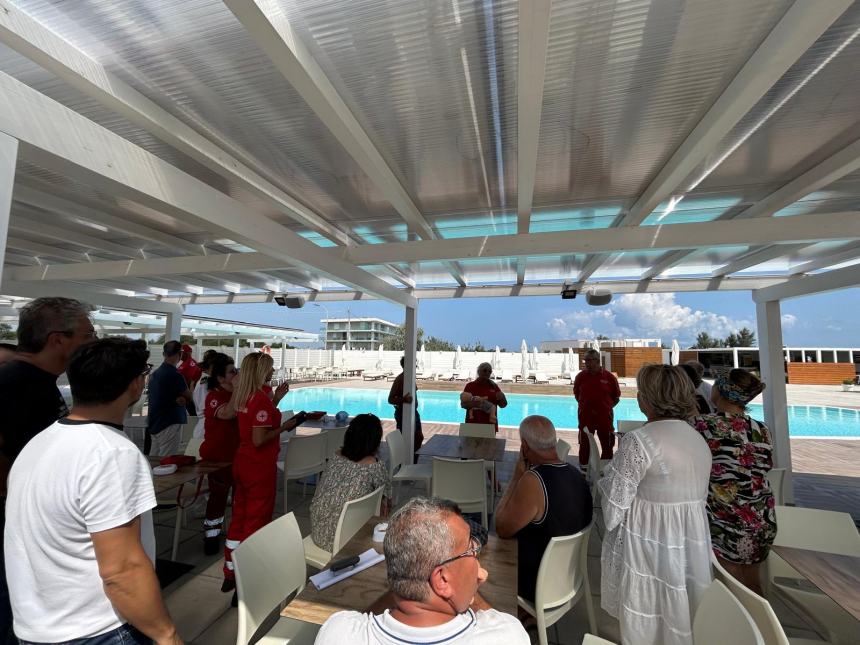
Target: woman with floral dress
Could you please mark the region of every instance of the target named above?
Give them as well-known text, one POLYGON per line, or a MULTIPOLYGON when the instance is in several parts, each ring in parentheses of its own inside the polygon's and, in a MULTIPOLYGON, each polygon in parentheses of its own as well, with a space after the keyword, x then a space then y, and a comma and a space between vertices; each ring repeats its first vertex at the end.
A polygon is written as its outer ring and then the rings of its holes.
POLYGON ((712 402, 718 412, 693 418, 693 425, 706 441, 712 453, 711 479, 707 504, 713 548, 720 563, 736 578, 755 593, 762 594, 759 572, 760 564, 766 559, 776 534, 775 501, 766 475, 772 468, 772 446, 768 428, 745 413, 746 405, 766 387, 755 375, 740 369, 733 369, 728 375, 717 377, 712 392, 712 402))

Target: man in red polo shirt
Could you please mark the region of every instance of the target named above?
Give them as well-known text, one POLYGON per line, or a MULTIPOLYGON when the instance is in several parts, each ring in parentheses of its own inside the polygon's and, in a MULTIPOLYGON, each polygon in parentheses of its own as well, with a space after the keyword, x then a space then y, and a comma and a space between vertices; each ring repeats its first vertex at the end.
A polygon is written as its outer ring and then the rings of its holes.
POLYGON ((477 378, 466 385, 461 396, 461 407, 466 410, 465 423, 493 424, 498 433, 498 421, 497 408, 503 408, 507 406, 506 397, 499 387, 491 378, 493 370, 491 364, 486 362, 480 364, 477 369, 477 378))
POLYGON ((590 449, 588 439, 583 431, 586 427, 595 434, 601 445, 601 459, 611 459, 614 444, 613 423, 613 409, 620 401, 620 388, 617 380, 613 374, 602 367, 600 363, 600 353, 592 348, 586 352, 584 360, 586 369, 578 373, 574 381, 574 395, 578 403, 579 443, 579 460, 582 465, 588 464, 590 449))

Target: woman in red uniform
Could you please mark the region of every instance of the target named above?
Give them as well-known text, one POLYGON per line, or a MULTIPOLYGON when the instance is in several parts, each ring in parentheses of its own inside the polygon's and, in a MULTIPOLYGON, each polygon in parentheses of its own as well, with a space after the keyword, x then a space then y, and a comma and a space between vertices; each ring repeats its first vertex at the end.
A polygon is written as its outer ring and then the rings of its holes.
POLYGON ((282 423, 281 414, 276 405, 289 388, 284 383, 275 390, 274 399, 269 399, 262 386, 271 378, 274 368, 272 357, 263 353, 252 353, 243 358, 240 373, 234 385, 233 401, 237 411, 240 441, 233 463, 233 513, 225 542, 224 591, 232 590, 235 586, 231 553, 245 539, 271 521, 275 503, 277 479, 277 460, 280 450, 279 434, 299 426, 306 418, 304 411, 282 423))
POLYGON ((490 378, 493 371, 491 364, 486 362, 480 364, 477 369, 477 378, 466 385, 461 395, 461 407, 466 410, 465 423, 494 424, 496 432, 498 432, 498 421, 497 408, 503 408, 507 406, 506 397, 497 384, 490 378))
POLYGON ((239 431, 235 408, 231 403, 234 379, 237 373, 233 359, 222 353, 216 353, 206 361, 210 370, 207 382, 208 391, 203 405, 204 427, 204 440, 200 448, 200 459, 211 461, 226 462, 231 464, 208 475, 209 495, 204 523, 204 554, 209 555, 217 554, 219 547, 219 538, 222 529, 229 490, 232 485, 232 463, 239 444, 239 431))

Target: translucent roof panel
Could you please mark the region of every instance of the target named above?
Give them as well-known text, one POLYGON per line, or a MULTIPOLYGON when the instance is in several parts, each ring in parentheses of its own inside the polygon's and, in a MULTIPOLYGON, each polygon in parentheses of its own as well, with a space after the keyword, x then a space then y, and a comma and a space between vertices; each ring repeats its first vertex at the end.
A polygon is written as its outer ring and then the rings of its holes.
POLYGON ((541 205, 596 198, 636 198, 688 134, 788 8, 791 2, 767 0, 717 2, 676 0, 613 2, 598 0, 553 1, 541 124, 539 156, 534 202, 541 205))

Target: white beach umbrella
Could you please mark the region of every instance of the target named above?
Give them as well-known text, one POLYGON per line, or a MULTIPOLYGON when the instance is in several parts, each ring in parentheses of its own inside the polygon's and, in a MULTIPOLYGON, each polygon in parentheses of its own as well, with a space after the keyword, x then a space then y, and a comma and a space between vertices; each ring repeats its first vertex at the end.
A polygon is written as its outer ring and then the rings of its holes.
POLYGON ((455 371, 461 369, 462 365, 461 346, 457 344, 453 364, 453 368, 455 371))
POLYGON ((494 353, 492 359, 492 366, 494 371, 500 370, 501 366, 501 353, 498 344, 495 348, 494 353))
POLYGON ((521 347, 521 377, 524 382, 527 380, 529 372, 529 363, 528 350, 527 345, 525 340, 522 340, 521 347))
POLYGON ((340 361, 341 367, 345 367, 347 361, 346 346, 347 345, 343 344, 341 350, 340 357, 340 361))
POLYGON ((670 359, 670 364, 674 366, 678 365, 680 360, 680 349, 678 341, 676 339, 672 341, 670 359))
POLYGON ((427 363, 426 348, 426 344, 422 344, 419 354, 419 359, 420 369, 422 372, 426 371, 428 366, 427 363))
POLYGON ((384 355, 384 345, 380 344, 378 347, 378 353, 377 351, 378 356, 376 366, 376 370, 381 370, 383 365, 384 355))
POLYGON ((595 338, 592 342, 592 348, 598 351, 598 352, 601 351, 600 341, 596 339, 595 338))
POLYGON ((561 367, 561 374, 566 375, 569 370, 569 357, 567 352, 563 352, 563 355, 561 367))
POLYGON ((530 364, 530 370, 538 370, 538 351, 536 346, 533 346, 530 364))

